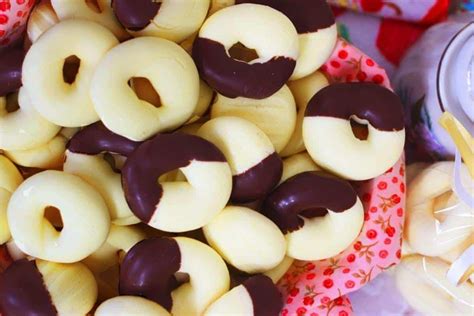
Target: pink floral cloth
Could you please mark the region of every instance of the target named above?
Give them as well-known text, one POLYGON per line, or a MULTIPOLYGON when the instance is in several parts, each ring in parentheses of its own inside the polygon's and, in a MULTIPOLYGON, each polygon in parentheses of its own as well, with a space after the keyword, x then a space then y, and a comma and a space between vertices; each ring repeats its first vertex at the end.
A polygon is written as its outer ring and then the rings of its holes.
POLYGON ((25 29, 27 20, 30 12, 35 3, 35 0, 0 0, 0 48, 8 45, 18 39, 22 33, 25 29))
MULTIPOLYGON (((361 233, 354 243, 340 254, 332 258, 312 262, 296 261, 278 285, 283 294, 286 304, 281 315, 307 315, 311 316, 320 315, 348 315, 352 314, 352 308, 348 299, 345 295, 360 288, 369 282, 379 274, 399 262, 401 255, 401 240, 404 217, 405 195, 405 165, 403 156, 396 164, 382 175, 369 181, 359 182, 354 183, 365 209, 365 220, 361 233)), ((334 52, 322 69, 332 82, 348 82, 357 81, 374 82, 390 88, 389 82, 385 71, 359 50, 342 40, 339 41, 334 52)))

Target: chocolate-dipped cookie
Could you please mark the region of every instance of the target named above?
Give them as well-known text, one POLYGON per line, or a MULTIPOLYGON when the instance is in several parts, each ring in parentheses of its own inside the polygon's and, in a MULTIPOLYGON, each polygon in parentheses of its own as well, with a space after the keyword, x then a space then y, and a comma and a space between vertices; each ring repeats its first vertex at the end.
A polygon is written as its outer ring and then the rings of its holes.
POLYGON ((303 139, 308 152, 318 165, 344 178, 354 180, 365 180, 378 176, 393 166, 402 154, 405 140, 405 135, 402 104, 398 96, 388 89, 373 83, 340 83, 327 86, 314 95, 308 104, 303 122, 303 139), (360 139, 355 136, 351 126, 351 120, 366 126, 368 133, 367 137, 360 139))
POLYGON ((200 228, 206 224, 225 207, 229 199, 232 188, 232 177, 230 168, 224 156, 217 147, 205 139, 191 135, 177 133, 173 134, 160 134, 142 144, 128 159, 122 169, 122 181, 126 199, 133 213, 144 222, 151 226, 164 231, 175 232, 182 232, 200 228), (157 183, 160 176, 178 169, 183 173, 187 181, 171 182, 165 181, 157 183))
POLYGON ((109 131, 100 121, 84 128, 75 134, 69 141, 67 145, 66 155, 63 168, 65 172, 77 175, 94 187, 103 197, 108 207, 111 220, 113 224, 120 225, 126 225, 135 224, 140 221, 132 212, 126 202, 121 182, 121 176, 104 158, 104 153, 118 154, 125 157, 130 155, 141 143, 133 141, 109 131))
POLYGON ((262 213, 275 222, 286 236, 287 244, 287 255, 293 258, 301 260, 318 260, 332 257, 350 245, 358 235, 363 224, 364 212, 362 204, 355 191, 348 182, 320 171, 306 171, 291 177, 279 185, 265 200, 262 213))
POLYGON ((134 37, 143 36, 154 36, 167 39, 178 43, 184 40, 197 31, 204 21, 209 7, 209 0, 188 0, 184 1, 166 0, 159 1, 151 0, 112 0, 112 6, 113 10, 118 20, 129 33, 134 37))
POLYGON ((142 296, 159 304, 174 315, 201 315, 210 304, 229 289, 229 273, 224 262, 212 248, 198 241, 184 237, 176 237, 174 238, 151 238, 140 242, 130 249, 122 263, 120 273, 120 283, 119 290, 121 295, 131 295, 142 296))
POLYGON ((13 262, 0 276, 0 310, 4 316, 29 315, 85 315, 91 310, 95 303, 97 296, 97 287, 94 277, 90 271, 81 263, 65 264, 54 263, 40 260, 30 261, 23 259, 13 262))
POLYGON ((217 315, 215 316, 231 313, 237 315, 272 316, 278 316, 283 306, 282 295, 269 277, 262 275, 257 275, 249 278, 241 284, 222 296, 207 309, 204 315, 208 316, 217 315))
POLYGON ((330 7, 326 0, 235 0, 235 4, 246 3, 250 3, 266 5, 275 9, 281 12, 289 18, 294 25, 298 34, 300 51, 295 68, 290 80, 298 79, 306 76, 312 73, 325 63, 330 56, 335 46, 337 38, 337 29, 335 20, 330 7))
POLYGON ((206 139, 214 144, 222 151, 230 165, 233 177, 233 182, 231 200, 236 203, 242 203, 254 201, 265 197, 279 181, 282 171, 282 162, 268 137, 256 126, 250 122, 241 118, 235 117, 219 117, 211 120, 202 125, 197 134, 206 139))
POLYGON ((193 56, 201 76, 210 86, 222 95, 232 98, 240 96, 248 98, 261 99, 267 98, 279 90, 286 82, 293 72, 299 52, 298 41, 296 30, 289 19, 281 13, 267 6, 251 4, 244 4, 228 7, 217 12, 207 19, 194 42, 193 49, 193 56), (229 53, 229 49, 239 42, 248 48, 255 49, 258 54, 258 58, 248 62, 232 58, 229 53))

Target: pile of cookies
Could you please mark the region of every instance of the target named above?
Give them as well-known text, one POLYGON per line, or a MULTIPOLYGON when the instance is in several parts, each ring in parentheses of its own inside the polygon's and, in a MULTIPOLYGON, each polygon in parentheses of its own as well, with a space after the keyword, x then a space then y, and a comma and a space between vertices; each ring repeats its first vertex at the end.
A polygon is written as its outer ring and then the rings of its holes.
POLYGON ((0 276, 0 310, 3 315, 43 314, 84 315, 94 311, 96 315, 191 315, 231 313, 241 315, 278 315, 284 303, 275 284, 295 260, 319 260, 338 255, 356 239, 364 222, 364 208, 350 181, 369 180, 387 171, 402 155, 405 135, 401 102, 393 92, 374 83, 330 83, 320 69, 333 51, 338 35, 333 15, 325 0, 278 1, 274 0, 224 1, 214 0, 164 1, 138 0, 71 1, 55 0, 40 2, 29 17, 26 42, 3 53, 0 66, 0 218, 0 244, 5 244, 14 261, 0 276))

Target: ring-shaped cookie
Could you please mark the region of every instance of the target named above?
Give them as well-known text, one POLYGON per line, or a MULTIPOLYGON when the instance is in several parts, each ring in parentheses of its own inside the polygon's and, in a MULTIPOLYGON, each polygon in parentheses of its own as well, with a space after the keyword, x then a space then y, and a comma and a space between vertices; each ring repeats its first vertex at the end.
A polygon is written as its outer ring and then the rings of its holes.
POLYGON ((318 92, 310 101, 307 106, 303 123, 303 139, 308 152, 318 165, 343 178, 354 180, 365 180, 373 178, 383 173, 395 164, 402 154, 405 140, 403 108, 399 97, 389 90, 376 84, 368 83, 339 83, 329 85, 318 92), (351 127, 351 118, 358 123, 366 124, 368 131, 367 139, 363 140, 356 138, 351 127))
POLYGON ((312 74, 298 80, 288 82, 288 85, 294 97, 297 109, 296 125, 292 135, 285 147, 279 154, 283 157, 287 157, 305 150, 305 144, 304 146, 302 127, 306 109, 308 103, 317 92, 323 88, 329 85, 328 80, 323 73, 317 71, 312 74))
POLYGON ((9 100, 5 97, 0 97, 0 149, 7 150, 25 150, 34 148, 43 145, 54 137, 59 132, 60 127, 52 123, 39 114, 33 106, 32 100, 24 88, 20 88, 17 101, 19 109, 8 114, 7 107, 8 102, 16 102, 13 100, 9 100))
POLYGON ((99 306, 95 312, 94 316, 128 316, 132 315, 149 316, 170 316, 170 313, 158 304, 150 300, 137 296, 129 296, 125 295, 111 298, 99 305, 99 306))
POLYGON ((62 21, 52 27, 35 41, 25 56, 22 73, 23 84, 37 111, 47 119, 60 126, 71 127, 85 126, 99 120, 94 108, 89 92, 93 75, 100 60, 111 48, 118 44, 117 38, 106 28, 94 22, 76 19, 62 21), (65 82, 63 75, 63 67, 67 58, 75 55, 80 61, 77 74, 73 83, 65 82))
POLYGON ((263 213, 278 225, 286 235, 287 243, 287 255, 293 258, 301 260, 318 260, 332 257, 347 248, 357 237, 362 227, 364 216, 364 210, 362 204, 355 191, 349 183, 320 171, 307 171, 291 177, 278 186, 265 200, 263 206, 263 213))
POLYGON ((170 40, 178 43, 184 40, 197 31, 205 20, 209 5, 210 0, 188 0, 184 1, 166 0, 159 1, 141 0, 114 0, 112 4, 116 17, 129 33, 135 37, 142 36, 154 36, 170 40))
POLYGON ((203 227, 203 231, 207 241, 225 260, 240 271, 251 274, 264 272, 272 269, 282 262, 286 252, 286 242, 284 236, 276 225, 270 220, 261 214, 249 208, 236 206, 227 206, 224 210, 215 217, 210 223, 203 227), (239 238, 234 237, 239 234, 239 238))
POLYGON ((22 150, 5 151, 5 155, 17 165, 25 167, 47 169, 59 169, 63 166, 66 143, 66 138, 59 134, 44 144, 30 149, 22 150))
POLYGON ((88 184, 77 176, 58 171, 49 170, 34 175, 23 182, 13 194, 8 205, 7 215, 12 236, 19 248, 28 255, 48 261, 68 263, 82 260, 100 247, 106 239, 109 231, 110 220, 106 204, 100 195, 88 184), (44 216, 46 207, 55 207, 59 210, 64 226, 60 233, 53 226, 44 216))
POLYGON ((419 255, 411 255, 404 258, 395 271, 395 281, 400 292, 410 305, 417 311, 426 315, 468 315, 472 313, 472 309, 474 305, 474 285, 468 281, 458 285, 454 285, 449 282, 446 276, 450 266, 449 263, 442 260, 436 257, 427 257, 419 255))
MULTIPOLYGON (((407 195, 407 216, 404 234, 410 246, 415 252, 428 256, 439 256, 464 242, 464 241, 474 230, 473 222, 469 223, 469 217, 472 221, 474 214, 474 207, 465 204, 454 195, 452 187, 454 162, 438 162, 421 171, 411 182, 407 195)), ((461 170, 462 182, 473 188, 472 180, 464 163, 461 170)))
POLYGON ((51 5, 57 16, 60 20, 75 19, 80 19, 89 20, 100 24, 108 29, 121 41, 125 40, 130 37, 130 36, 121 25, 115 16, 112 6, 113 0, 98 0, 94 2, 90 1, 75 1, 51 0, 51 5))
POLYGON ((191 116, 196 107, 199 94, 199 76, 191 57, 178 45, 170 41, 154 37, 142 37, 127 41, 112 49, 103 59, 98 66, 93 78, 90 92, 97 112, 105 126, 113 132, 133 140, 139 141, 144 140, 159 132, 175 129, 186 122, 191 116), (142 77, 148 79, 160 96, 161 106, 157 107, 138 98, 127 82, 134 77, 142 77))
POLYGON ((173 134, 160 134, 140 145, 127 160, 122 170, 122 181, 126 198, 133 213, 144 222, 151 226, 160 230, 172 232, 181 232, 197 229, 207 224, 224 208, 228 201, 232 190, 232 176, 230 168, 224 156, 215 145, 204 139, 196 136, 178 133, 173 134), (188 181, 167 182, 157 183, 159 177, 178 168, 185 176, 188 181))
POLYGON ((116 225, 129 225, 141 222, 132 212, 129 207, 125 198, 122 186, 120 173, 115 171, 104 158, 104 153, 109 153, 118 154, 126 157, 132 154, 141 143, 132 141, 122 136, 115 134, 107 129, 100 121, 84 128, 73 136, 67 145, 66 155, 63 170, 68 173, 77 175, 96 189, 104 199, 107 205, 112 223, 116 225))
POLYGON ((272 279, 272 280, 275 284, 279 282, 279 281, 286 273, 292 265, 294 261, 294 259, 290 257, 286 256, 285 256, 283 260, 274 268, 263 273, 265 275, 272 279))
POLYGON ((289 178, 300 173, 307 171, 316 171, 321 170, 314 162, 307 152, 297 154, 293 155, 284 159, 283 160, 283 169, 282 176, 280 182, 281 183, 285 181, 289 178))
POLYGON ((203 124, 199 130, 198 135, 211 142, 219 148, 226 158, 230 165, 233 177, 233 182, 231 198, 232 202, 242 203, 254 201, 265 197, 278 183, 281 177, 282 171, 282 162, 268 137, 254 124, 244 119, 236 117, 218 117, 203 124))
POLYGON ((284 85, 278 92, 267 98, 262 100, 251 99, 242 97, 234 98, 228 98, 220 94, 217 94, 211 109, 211 118, 223 116, 233 116, 242 118, 251 122, 261 129, 269 138, 273 144, 276 151, 280 152, 289 141, 295 128, 297 112, 296 111, 295 101, 291 92, 288 86, 284 85))
MULTIPOLYGON (((205 115, 209 108, 214 95, 213 91, 203 80, 199 80, 199 97, 195 108, 191 117, 185 124, 190 124, 195 122, 202 118, 205 115)), ((141 78, 134 78, 130 81, 130 85, 133 89, 139 98, 153 104, 159 104, 161 101, 153 89, 153 87, 141 78)))
POLYGON ((12 263, 0 277, 0 309, 4 315, 87 315, 95 304, 97 296, 97 286, 93 275, 82 263, 62 264, 40 260, 30 261, 22 259, 12 263))
POLYGON ((11 195, 21 183, 23 181, 23 177, 16 167, 9 159, 2 155, 0 155, 0 245, 5 243, 9 240, 11 236, 9 227, 7 219, 7 208, 11 195))
POLYGON ((295 69, 290 80, 295 80, 309 75, 323 65, 330 56, 335 46, 337 38, 337 26, 333 14, 329 5, 326 0, 300 0, 296 1, 292 0, 236 0, 235 4, 246 3, 252 3, 270 6, 286 15, 294 25, 297 31, 299 40, 299 50, 300 50, 295 69))
POLYGON ((251 4, 242 4, 228 7, 217 12, 207 19, 202 26, 193 46, 193 56, 202 78, 214 89, 221 94, 233 98, 240 96, 257 99, 264 99, 279 91, 292 74, 295 67, 299 49, 298 38, 295 27, 285 15, 267 6, 251 4), (239 42, 245 46, 255 50, 259 57, 249 62, 233 59, 228 52, 231 47, 239 42))
POLYGON ((212 302, 228 291, 230 283, 229 272, 222 258, 210 247, 196 240, 184 237, 176 237, 174 238, 152 238, 144 240, 135 245, 126 255, 121 265, 119 290, 121 295, 139 295, 158 303, 175 316, 201 315, 212 302))
POLYGON ((235 315, 252 315, 257 316, 261 315, 272 316, 279 316, 283 306, 283 299, 281 294, 276 286, 269 277, 262 275, 257 275, 249 278, 240 285, 236 286, 217 300, 208 308, 204 314, 206 316, 230 314, 235 315))
POLYGON ((140 227, 134 226, 118 226, 112 224, 107 238, 103 245, 93 253, 82 261, 91 271, 94 275, 96 279, 98 287, 98 301, 101 302, 119 295, 118 291, 119 279, 119 265, 126 253, 137 243, 146 238, 146 233, 140 227))
POLYGON ((41 1, 35 5, 30 14, 28 19, 26 31, 30 42, 33 43, 45 32, 60 21, 53 8, 50 1, 41 1))

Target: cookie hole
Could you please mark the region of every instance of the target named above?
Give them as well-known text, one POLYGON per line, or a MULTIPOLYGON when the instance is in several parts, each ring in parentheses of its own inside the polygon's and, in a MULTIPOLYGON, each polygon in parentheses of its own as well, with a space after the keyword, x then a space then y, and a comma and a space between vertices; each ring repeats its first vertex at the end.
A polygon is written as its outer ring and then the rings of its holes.
POLYGON ((85 0, 85 2, 90 9, 97 13, 102 13, 102 11, 97 0, 85 0))
POLYGON ((81 61, 80 60, 76 55, 71 55, 65 59, 63 67, 63 79, 65 83, 71 84, 75 82, 77 75, 79 71, 81 61))
POLYGON ((449 211, 451 211, 457 206, 450 203, 450 201, 454 193, 450 190, 438 196, 433 199, 433 209, 434 217, 441 222, 443 222, 449 214, 449 211))
POLYGON ((116 251, 117 258, 117 262, 120 264, 121 264, 127 253, 123 250, 120 250, 116 251))
POLYGON ((18 93, 13 93, 6 96, 6 98, 5 109, 7 113, 11 113, 15 112, 20 109, 19 108, 18 97, 18 93))
POLYGON ((174 275, 177 282, 177 287, 178 287, 184 284, 189 282, 190 280, 189 274, 181 272, 176 272, 174 275))
POLYGON ((187 179, 183 172, 179 169, 174 169, 176 170, 172 170, 161 175, 158 180, 159 183, 166 182, 179 182, 177 181, 185 182, 188 180, 187 179))
POLYGON ((358 139, 363 141, 368 139, 369 132, 368 130, 368 126, 367 124, 363 124, 351 118, 350 121, 352 131, 354 136, 358 139))
POLYGON ((255 49, 250 48, 246 47, 243 43, 238 42, 232 46, 228 51, 229 54, 233 59, 245 62, 247 62, 247 63, 259 58, 259 57, 255 49))
POLYGON ((162 106, 160 96, 151 83, 147 78, 141 77, 132 77, 128 82, 129 86, 132 88, 139 99, 147 102, 158 108, 162 106))
POLYGON ((44 218, 49 221, 56 231, 61 232, 64 226, 61 215, 59 209, 53 206, 49 206, 45 208, 44 213, 44 218))
POLYGON ((103 158, 115 173, 120 173, 121 168, 123 164, 121 165, 118 164, 115 156, 109 153, 104 153, 103 156, 103 158))

